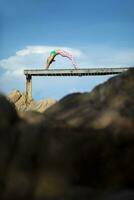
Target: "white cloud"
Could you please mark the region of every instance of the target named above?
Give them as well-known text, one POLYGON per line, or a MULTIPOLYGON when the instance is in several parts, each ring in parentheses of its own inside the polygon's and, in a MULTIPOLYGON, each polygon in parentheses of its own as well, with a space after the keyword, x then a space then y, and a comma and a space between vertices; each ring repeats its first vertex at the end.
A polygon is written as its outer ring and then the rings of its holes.
POLYGON ((85 51, 85 56, 84 65, 91 67, 129 67, 134 66, 134 49, 116 49, 106 46, 89 46, 91 47, 87 48, 86 47, 87 51, 85 51))
MULTIPOLYGON (((0 60, 0 68, 3 68, 5 72, 0 77, 0 90, 7 93, 13 89, 19 89, 25 91, 25 78, 23 73, 24 69, 42 68, 45 63, 48 56, 51 50, 59 48, 63 49, 72 53, 76 59, 78 66, 82 68, 99 67, 117 67, 134 66, 134 49, 125 50, 114 49, 109 47, 101 46, 96 46, 87 47, 80 49, 66 47, 48 46, 27 46, 27 47, 16 52, 16 54, 5 59, 0 60)), ((100 78, 93 77, 88 83, 89 79, 79 78, 80 79, 72 78, 68 78, 61 81, 58 79, 42 78, 38 78, 34 79, 33 84, 34 88, 33 92, 34 96, 46 97, 50 94, 52 89, 52 96, 56 97, 60 97, 64 95, 69 91, 72 91, 72 88, 75 88, 75 91, 83 91, 88 88, 90 89, 96 85, 99 80, 102 82, 102 77, 100 78), (47 88, 51 88, 48 91, 47 88), (93 83, 89 82, 92 80, 93 83)), ((51 65, 51 68, 68 68, 73 67, 68 59, 65 59, 59 56, 56 57, 56 62, 51 65)))
POLYGON ((27 46, 26 48, 18 51, 16 53, 17 56, 25 56, 33 54, 49 54, 50 51, 54 49, 63 49, 67 51, 68 51, 73 54, 73 55, 78 57, 82 55, 82 52, 80 50, 76 49, 74 49, 66 47, 49 46, 48 46, 27 46))

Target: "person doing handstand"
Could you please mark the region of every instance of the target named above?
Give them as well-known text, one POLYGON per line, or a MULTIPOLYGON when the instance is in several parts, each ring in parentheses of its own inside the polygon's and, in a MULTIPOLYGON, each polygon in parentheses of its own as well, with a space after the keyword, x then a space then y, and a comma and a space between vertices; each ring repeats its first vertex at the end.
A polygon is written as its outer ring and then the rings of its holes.
POLYGON ((51 51, 49 57, 47 58, 46 69, 49 69, 50 64, 55 61, 56 60, 54 60, 57 55, 61 55, 62 57, 66 57, 70 60, 71 60, 72 63, 75 69, 77 69, 77 65, 73 56, 71 56, 73 55, 68 52, 63 50, 57 49, 59 50, 55 50, 51 51))

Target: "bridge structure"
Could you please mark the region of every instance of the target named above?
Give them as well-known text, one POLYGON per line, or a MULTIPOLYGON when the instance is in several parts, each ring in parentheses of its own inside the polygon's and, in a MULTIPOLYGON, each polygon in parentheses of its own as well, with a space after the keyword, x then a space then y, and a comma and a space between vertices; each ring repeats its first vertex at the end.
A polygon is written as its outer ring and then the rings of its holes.
POLYGON ((64 76, 80 76, 78 77, 87 76, 95 76, 110 75, 119 74, 129 69, 129 67, 124 67, 122 68, 90 68, 72 69, 52 69, 48 70, 42 69, 34 69, 24 70, 24 74, 26 77, 26 100, 27 106, 32 100, 32 76, 64 76))

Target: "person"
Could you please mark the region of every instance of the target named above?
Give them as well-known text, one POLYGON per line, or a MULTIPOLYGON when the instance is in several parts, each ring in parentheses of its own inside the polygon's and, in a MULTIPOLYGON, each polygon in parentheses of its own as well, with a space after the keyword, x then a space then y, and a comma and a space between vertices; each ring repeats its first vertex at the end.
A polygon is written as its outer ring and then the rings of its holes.
POLYGON ((60 56, 65 57, 69 59, 69 61, 70 59, 75 69, 77 69, 77 65, 75 60, 73 56, 71 56, 73 55, 68 52, 63 50, 57 49, 59 50, 55 50, 51 51, 49 57, 47 58, 46 69, 49 69, 50 64, 55 61, 55 57, 58 55, 62 55, 60 56))

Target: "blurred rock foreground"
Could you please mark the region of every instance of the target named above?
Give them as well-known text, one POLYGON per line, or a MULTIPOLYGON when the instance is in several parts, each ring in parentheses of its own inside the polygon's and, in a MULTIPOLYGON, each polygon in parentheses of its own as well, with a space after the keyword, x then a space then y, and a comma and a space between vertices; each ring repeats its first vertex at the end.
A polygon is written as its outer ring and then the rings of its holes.
MULTIPOLYGON (((6 97, 0 95, 0 199, 30 199, 79 200, 126 200, 134 200, 134 69, 128 71, 112 78, 106 82, 96 87, 91 93, 75 94, 68 95, 53 105, 42 113, 32 112, 24 112, 25 117, 21 117, 16 110, 14 104, 8 101, 6 97), (30 122, 32 117, 32 124, 30 122)), ((17 97, 11 97, 16 105, 17 97)))

